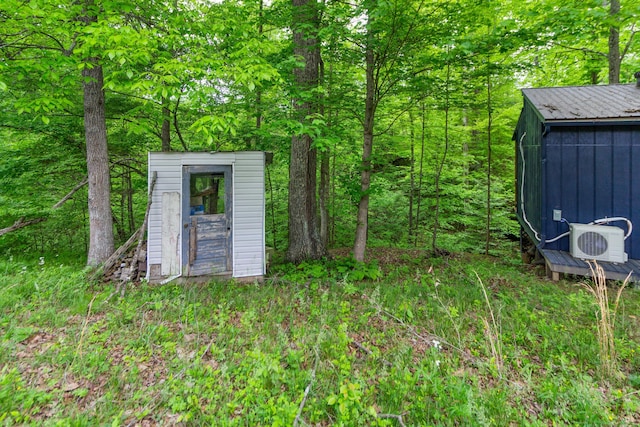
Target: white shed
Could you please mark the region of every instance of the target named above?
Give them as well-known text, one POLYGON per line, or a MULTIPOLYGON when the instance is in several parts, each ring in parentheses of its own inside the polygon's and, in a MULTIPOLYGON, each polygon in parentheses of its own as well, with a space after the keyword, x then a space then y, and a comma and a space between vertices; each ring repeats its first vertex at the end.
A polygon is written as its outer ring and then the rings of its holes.
POLYGON ((151 282, 178 276, 202 276, 217 275, 244 279, 262 278, 265 273, 265 211, 264 180, 265 152, 150 152, 148 156, 149 185, 151 185, 153 174, 157 173, 148 220, 147 255, 147 277, 151 282))

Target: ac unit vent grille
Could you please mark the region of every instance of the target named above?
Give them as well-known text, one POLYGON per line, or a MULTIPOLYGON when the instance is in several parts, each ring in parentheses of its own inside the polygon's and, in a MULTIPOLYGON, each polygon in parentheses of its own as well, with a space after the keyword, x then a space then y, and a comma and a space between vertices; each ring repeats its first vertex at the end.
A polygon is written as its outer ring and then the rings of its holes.
POLYGON ((570 252, 573 257, 588 260, 606 261, 618 263, 623 263, 627 261, 628 257, 624 250, 624 233, 622 229, 618 227, 588 224, 580 224, 572 223, 570 226, 570 252))
POLYGON ((608 246, 607 239, 603 235, 599 233, 589 231, 579 235, 577 240, 578 248, 584 253, 591 256, 599 256, 607 252, 608 246))

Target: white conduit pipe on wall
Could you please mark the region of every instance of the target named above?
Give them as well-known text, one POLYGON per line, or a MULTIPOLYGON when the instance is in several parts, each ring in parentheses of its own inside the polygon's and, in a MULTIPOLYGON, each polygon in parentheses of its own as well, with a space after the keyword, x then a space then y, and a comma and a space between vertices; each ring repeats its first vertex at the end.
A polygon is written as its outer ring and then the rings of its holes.
MULTIPOLYGON (((526 135, 525 131, 519 142, 519 150, 522 161, 520 195, 520 205, 523 219, 525 222, 533 232, 537 240, 541 240, 539 234, 527 218, 524 203, 524 198, 525 166, 525 160, 523 148, 523 141, 526 135)), ((607 224, 612 222, 625 221, 627 225, 627 232, 623 239, 626 240, 632 233, 633 229, 633 225, 631 221, 624 217, 604 217, 606 218, 597 219, 589 223, 591 225, 607 224)), ((571 233, 568 231, 550 239, 545 240, 545 243, 552 243, 564 237, 568 236, 571 233)), ((563 217, 562 222, 568 222, 563 217)))
POLYGON ((522 161, 521 173, 520 192, 520 203, 521 207, 522 217, 525 222, 533 232, 537 241, 541 240, 538 233, 533 226, 529 221, 526 214, 524 202, 524 194, 525 172, 525 160, 523 148, 523 141, 527 134, 525 131, 519 141, 519 149, 522 161))

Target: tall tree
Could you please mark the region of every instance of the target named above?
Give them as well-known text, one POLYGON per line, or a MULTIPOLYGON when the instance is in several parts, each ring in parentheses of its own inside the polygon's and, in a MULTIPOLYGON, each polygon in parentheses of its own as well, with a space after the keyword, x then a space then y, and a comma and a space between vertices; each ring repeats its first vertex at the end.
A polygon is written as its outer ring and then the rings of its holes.
POLYGON ((609 84, 616 84, 620 82, 620 69, 622 58, 620 51, 619 17, 620 11, 620 0, 610 0, 609 11, 610 22, 609 27, 608 52, 607 56, 608 60, 608 80, 609 84))
POLYGON ((539 0, 525 6, 515 6, 530 8, 526 16, 530 23, 529 28, 537 34, 538 49, 524 53, 535 55, 535 62, 541 66, 538 70, 531 70, 533 75, 553 68, 553 75, 549 75, 540 84, 550 85, 567 84, 595 84, 604 81, 603 75, 607 76, 607 83, 615 84, 622 80, 630 80, 633 70, 628 69, 623 74, 623 66, 626 58, 635 60, 637 49, 636 37, 637 31, 637 17, 640 12, 640 3, 636 0, 570 0, 559 3, 553 0, 539 0))
POLYGON ((367 8, 367 26, 365 44, 365 90, 363 132, 363 148, 362 153, 360 197, 358 205, 353 253, 356 260, 363 262, 366 248, 368 229, 369 201, 369 191, 371 182, 374 130, 376 110, 380 101, 379 81, 376 71, 376 59, 374 49, 375 36, 373 24, 374 16, 373 4, 367 8))
MULTIPOLYGON (((84 118, 88 181, 88 206, 90 230, 89 249, 87 259, 87 265, 96 266, 103 262, 113 253, 114 247, 113 220, 111 208, 111 189, 107 137, 103 73, 100 57, 94 56, 84 58, 84 67, 82 73, 83 80, 84 118)), ((101 6, 95 4, 93 0, 85 0, 83 14, 80 18, 87 28, 96 23, 101 6)))
POLYGON ((111 208, 111 190, 105 114, 105 107, 103 87, 103 70, 96 60, 90 60, 85 66, 82 73, 84 80, 83 84, 84 100, 84 117, 88 181, 88 207, 90 230, 89 248, 87 260, 87 265, 96 266, 104 261, 113 253, 114 247, 113 222, 111 208))
MULTIPOLYGON (((420 51, 439 33, 437 17, 444 4, 428 4, 424 1, 402 0, 381 3, 371 0, 364 0, 362 15, 367 19, 360 46, 364 55, 365 79, 365 88, 362 121, 362 135, 363 139, 359 197, 353 253, 356 260, 363 262, 368 238, 368 223, 373 151, 377 113, 383 100, 405 90, 404 83, 428 70, 432 65, 420 51)), ((400 110, 393 113, 396 117, 403 114, 409 107, 406 101, 400 110)), ((412 99, 405 93, 405 99, 412 99)), ((390 119, 392 124, 396 119, 390 119)))
MULTIPOLYGON (((53 78, 70 72, 69 66, 74 64, 82 69, 82 73, 77 75, 76 82, 81 81, 83 89, 83 109, 89 189, 88 209, 90 221, 90 235, 87 265, 96 265, 108 258, 114 248, 113 226, 110 202, 110 183, 103 86, 103 72, 99 55, 91 46, 92 33, 98 23, 98 17, 103 7, 88 0, 84 3, 68 7, 61 7, 56 3, 43 2, 37 10, 18 2, 9 5, 2 15, 3 19, 2 50, 3 58, 13 64, 20 64, 19 74, 23 79, 38 71, 44 65, 49 68, 48 77, 53 78)), ((44 112, 43 121, 48 122, 47 113, 62 112, 67 108, 74 107, 74 88, 65 87, 63 93, 48 93, 37 86, 30 88, 34 96, 30 99, 23 98, 17 100, 20 110, 27 112, 44 112), (43 103, 49 106, 45 109, 41 108, 43 103)), ((45 87, 52 82, 41 82, 45 87)), ((74 82, 67 78, 68 83, 74 82)))
POLYGON ((294 114, 302 130, 292 137, 289 173, 289 245, 286 256, 289 261, 298 262, 307 259, 318 259, 325 255, 326 250, 320 237, 317 211, 316 184, 317 151, 313 144, 313 140, 308 128, 312 117, 317 111, 314 90, 319 85, 320 47, 318 36, 319 25, 318 6, 316 0, 293 0, 293 32, 294 54, 304 64, 294 69, 295 89, 294 114))

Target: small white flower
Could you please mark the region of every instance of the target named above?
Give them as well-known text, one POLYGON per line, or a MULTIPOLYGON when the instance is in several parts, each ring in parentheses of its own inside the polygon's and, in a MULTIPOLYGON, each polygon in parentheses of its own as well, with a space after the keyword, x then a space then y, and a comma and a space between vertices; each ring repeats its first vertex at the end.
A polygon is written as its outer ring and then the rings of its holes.
POLYGON ((439 367, 441 363, 441 361, 439 360, 435 360, 435 363, 436 367, 439 367))
POLYGON ((43 265, 45 264, 45 259, 42 255, 40 258, 39 256, 39 262, 38 264, 42 266, 43 265))
POLYGON ((439 350, 440 348, 441 350, 441 343, 439 341, 435 340, 434 341, 433 339, 432 344, 434 348, 439 350))

